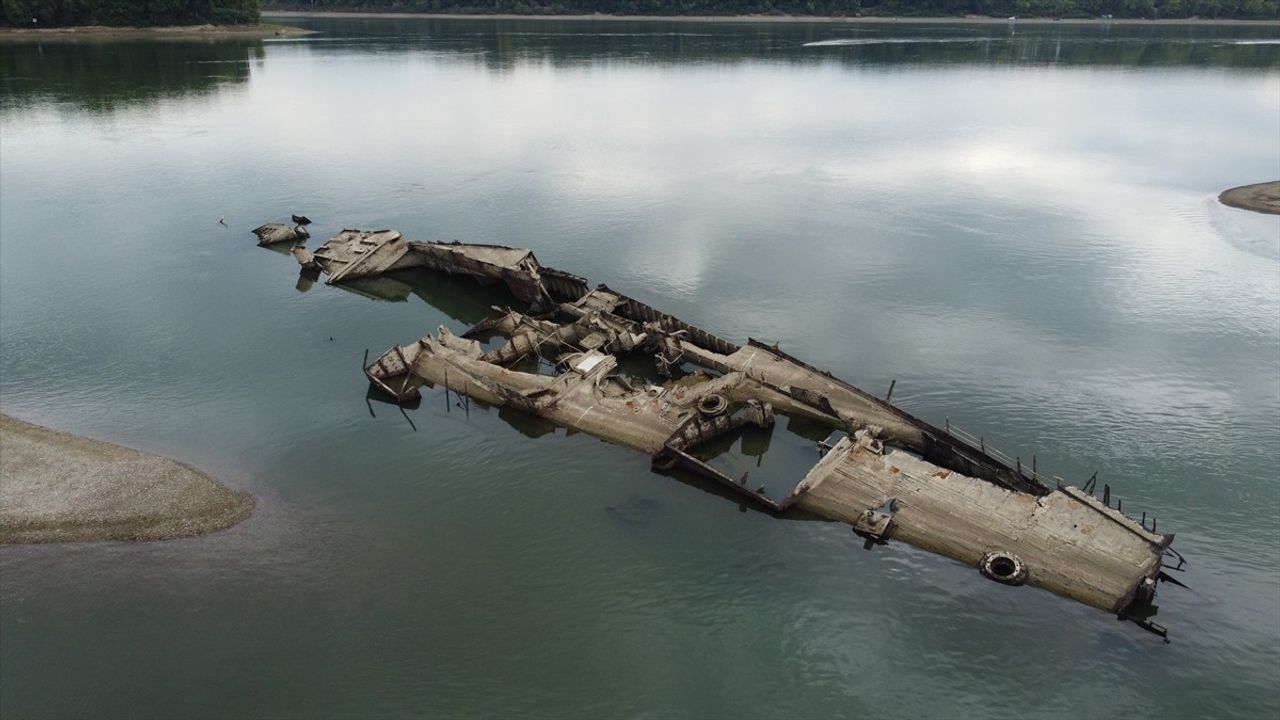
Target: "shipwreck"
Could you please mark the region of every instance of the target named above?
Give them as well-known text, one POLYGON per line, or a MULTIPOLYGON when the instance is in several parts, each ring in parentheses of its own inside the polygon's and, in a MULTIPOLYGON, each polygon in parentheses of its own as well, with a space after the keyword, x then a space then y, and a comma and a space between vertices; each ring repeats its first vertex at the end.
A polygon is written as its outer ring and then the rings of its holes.
POLYGON ((1158 533, 1155 518, 1127 516, 1104 484, 1099 496, 1095 476, 1078 488, 996 451, 981 437, 929 423, 890 403, 890 396, 877 397, 756 339, 736 344, 603 285, 591 287, 583 277, 542 265, 531 250, 495 245, 408 241, 398 230, 344 230, 311 252, 304 248, 306 229, 269 224, 256 231, 261 244, 295 242, 291 250, 305 277, 340 284, 416 268, 504 284, 514 302, 457 336, 445 328, 366 360, 364 371, 371 386, 397 404, 418 400, 423 388, 440 388, 465 400, 519 411, 647 454, 656 472, 687 471, 707 479, 733 498, 778 516, 805 513, 849 525, 869 548, 898 540, 974 567, 986 578, 1007 585, 1031 585, 1119 616, 1165 637, 1168 631, 1151 620, 1158 581, 1180 583, 1165 571, 1182 569, 1184 559, 1171 548, 1173 535, 1158 533), (775 498, 715 468, 690 451, 747 425, 770 430, 777 414, 818 423, 832 434, 818 445, 818 461, 783 497, 775 498), (651 358, 658 380, 636 384, 617 371, 620 356, 651 358))

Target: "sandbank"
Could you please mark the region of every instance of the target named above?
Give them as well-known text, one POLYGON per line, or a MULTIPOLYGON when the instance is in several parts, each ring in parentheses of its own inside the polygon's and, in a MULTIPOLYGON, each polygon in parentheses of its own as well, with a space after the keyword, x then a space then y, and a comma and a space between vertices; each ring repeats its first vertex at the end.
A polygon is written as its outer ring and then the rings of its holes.
POLYGON ((109 443, 52 430, 0 414, 0 544, 118 540, 158 540, 192 536, 227 528, 249 517, 256 503, 251 495, 227 487, 219 481, 184 463, 109 443))
POLYGON ((1219 202, 1232 207, 1263 213, 1280 215, 1280 180, 1231 188, 1224 191, 1219 195, 1219 202))

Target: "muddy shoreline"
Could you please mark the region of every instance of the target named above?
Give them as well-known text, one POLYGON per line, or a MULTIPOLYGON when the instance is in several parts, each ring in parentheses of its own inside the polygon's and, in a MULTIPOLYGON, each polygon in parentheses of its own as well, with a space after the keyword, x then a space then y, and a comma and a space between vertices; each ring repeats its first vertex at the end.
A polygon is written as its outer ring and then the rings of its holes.
POLYGON ((109 540, 164 540, 198 535, 228 528, 251 516, 256 502, 248 493, 231 489, 214 478, 184 463, 109 443, 38 426, 0 414, 0 544, 75 542, 109 540))
POLYGON ((100 41, 107 40, 238 40, 297 37, 313 34, 315 31, 275 24, 264 24, 246 26, 210 25, 151 27, 144 28, 136 27, 85 26, 50 28, 24 28, 0 27, 0 43, 100 41))

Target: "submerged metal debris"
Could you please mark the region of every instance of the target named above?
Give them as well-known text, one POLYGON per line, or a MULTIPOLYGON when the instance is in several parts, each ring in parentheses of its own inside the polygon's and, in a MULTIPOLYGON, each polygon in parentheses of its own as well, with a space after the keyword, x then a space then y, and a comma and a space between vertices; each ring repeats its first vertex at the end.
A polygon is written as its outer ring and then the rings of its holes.
POLYGON ((950 426, 936 427, 877 397, 753 338, 740 346, 602 285, 591 288, 584 278, 541 265, 531 250, 491 245, 407 241, 397 230, 343 230, 312 253, 298 246, 292 251, 305 273, 323 270, 330 285, 412 268, 473 276, 483 282, 502 282, 525 308, 500 310, 458 337, 444 327, 414 342, 393 347, 364 367, 369 383, 398 403, 416 401, 422 387, 440 387, 466 400, 507 408, 644 452, 656 471, 682 469, 707 478, 732 496, 778 516, 804 512, 849 524, 870 548, 895 539, 958 560, 1003 585, 1033 585, 1123 617, 1165 636, 1165 629, 1149 621, 1157 580, 1168 579, 1162 564, 1173 538, 1111 506, 1109 486, 1102 501, 1092 496, 1093 479, 1081 489, 1044 476, 950 426), (818 423, 835 434, 818 448, 825 454, 788 494, 777 499, 719 471, 689 451, 745 425, 770 430, 778 413, 818 423), (617 371, 619 356, 648 356, 665 381, 634 385, 617 371), (502 344, 487 350, 480 338, 506 337, 502 344))
POLYGON ((264 246, 287 242, 303 242, 310 237, 305 227, 300 226, 290 227, 286 225, 277 223, 268 223, 254 229, 252 233, 258 237, 258 245, 264 246))

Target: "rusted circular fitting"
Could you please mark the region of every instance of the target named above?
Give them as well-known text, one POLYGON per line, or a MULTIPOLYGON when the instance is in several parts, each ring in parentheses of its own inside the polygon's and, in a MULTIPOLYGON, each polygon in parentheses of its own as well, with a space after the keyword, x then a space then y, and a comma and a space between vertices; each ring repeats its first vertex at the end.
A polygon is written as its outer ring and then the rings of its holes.
POLYGON ((676 464, 676 459, 675 455, 664 448, 651 457, 651 467, 656 470, 663 472, 669 471, 675 468, 676 464))
POLYGON ((979 565, 980 572, 988 578, 1000 583, 1013 586, 1023 585, 1027 577, 1027 569, 1021 560, 1014 554, 1002 551, 996 551, 985 555, 979 565))
POLYGON ((728 407, 728 400, 724 396, 717 393, 708 393, 700 398, 698 404, 699 411, 705 416, 712 417, 722 414, 728 407))

